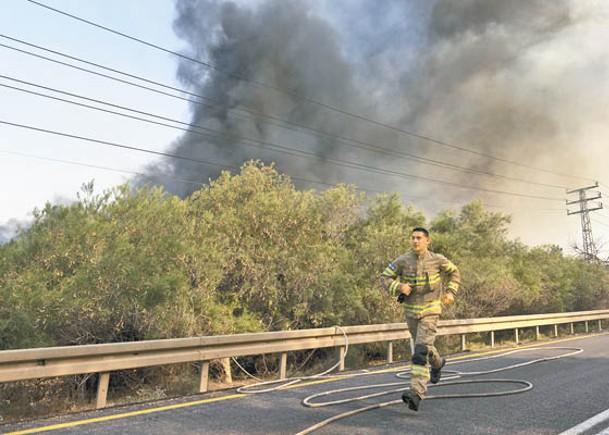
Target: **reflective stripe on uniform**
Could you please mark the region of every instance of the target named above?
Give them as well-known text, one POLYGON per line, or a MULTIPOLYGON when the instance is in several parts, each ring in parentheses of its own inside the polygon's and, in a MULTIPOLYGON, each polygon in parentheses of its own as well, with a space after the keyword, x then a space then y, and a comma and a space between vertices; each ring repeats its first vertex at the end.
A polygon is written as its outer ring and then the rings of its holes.
POLYGON ((402 279, 410 284, 417 285, 421 285, 428 284, 433 285, 438 283, 441 281, 441 277, 440 272, 432 275, 426 276, 428 275, 408 276, 403 276, 402 279))
POLYGON ((436 310, 441 310, 441 302, 438 300, 436 300, 423 305, 405 304, 404 303, 404 307, 407 312, 418 314, 424 314, 436 310))
POLYGON ((397 276, 396 270, 396 266, 392 263, 390 263, 383 272, 382 275, 394 278, 397 276))
POLYGON ((457 293, 459 289, 459 284, 454 282, 449 282, 446 287, 447 289, 453 291, 451 292, 457 293))
POLYGON ((392 295, 392 296, 396 296, 397 289, 400 283, 400 281, 399 280, 395 280, 389 285, 389 289, 392 295))
POLYGON ((426 366, 412 364, 411 367, 411 375, 419 377, 428 378, 430 377, 429 370, 426 366))
POLYGON ((449 260, 445 267, 444 271, 449 274, 455 271, 456 270, 456 266, 451 262, 449 260))

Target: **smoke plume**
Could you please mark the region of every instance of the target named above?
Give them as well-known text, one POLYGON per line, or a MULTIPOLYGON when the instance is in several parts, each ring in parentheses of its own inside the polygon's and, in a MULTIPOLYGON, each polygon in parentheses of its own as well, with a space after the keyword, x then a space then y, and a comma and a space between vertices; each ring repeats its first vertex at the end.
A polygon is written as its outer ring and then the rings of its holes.
MULTIPOLYGON (((177 76, 187 89, 210 100, 192 102, 192 125, 199 133, 187 133, 172 145, 172 153, 235 167, 252 158, 276 163, 279 171, 292 176, 301 186, 323 188, 310 181, 354 183, 371 191, 397 191, 406 198, 421 196, 421 207, 434 211, 447 205, 441 201, 464 202, 480 196, 488 203, 519 208, 564 208, 564 203, 505 195, 450 186, 456 184, 544 197, 564 198, 564 188, 590 184, 586 178, 602 176, 603 158, 592 158, 603 150, 606 133, 609 58, 604 43, 609 37, 609 5, 591 0, 519 1, 492 0, 378 1, 320 1, 274 0, 248 2, 178 0, 175 30, 190 45, 187 54, 218 69, 181 59, 177 76), (421 179, 395 176, 396 172, 447 182, 443 185, 421 179), (422 163, 404 153, 430 159, 422 163), (402 132, 379 124, 395 126, 402 132)), ((148 179, 165 185, 169 191, 186 196, 194 187, 171 181, 168 177, 206 181, 217 176, 222 167, 168 159, 149 169, 148 179)))

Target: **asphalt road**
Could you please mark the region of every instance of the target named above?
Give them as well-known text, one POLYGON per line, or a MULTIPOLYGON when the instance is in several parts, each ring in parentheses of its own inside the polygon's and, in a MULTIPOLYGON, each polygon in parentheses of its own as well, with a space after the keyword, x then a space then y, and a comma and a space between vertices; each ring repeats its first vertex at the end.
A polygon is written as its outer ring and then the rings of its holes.
MULTIPOLYGON (((609 434, 609 332, 539 343, 540 349, 529 350, 482 361, 470 361, 478 354, 454 356, 445 369, 472 372, 495 369, 546 357, 558 356, 569 351, 548 348, 557 346, 582 348, 584 352, 564 358, 546 361, 496 373, 462 378, 467 379, 513 379, 530 381, 534 388, 523 393, 496 397, 431 399, 422 402, 419 412, 410 411, 403 403, 376 409, 333 422, 313 433, 320 434, 485 434, 559 434, 571 429, 570 435, 609 434)), ((384 371, 380 373, 321 382, 306 382, 300 386, 258 395, 240 395, 233 391, 142 405, 116 408, 13 425, 0 426, 0 433, 99 434, 295 434, 336 415, 372 404, 399 400, 401 393, 397 392, 381 397, 324 408, 305 408, 301 402, 305 397, 325 391, 357 386, 402 382, 395 375, 402 364, 373 369, 384 371)), ((429 390, 429 395, 464 394, 505 391, 524 387, 516 384, 494 383, 451 385, 447 379, 429 390)), ((323 397, 319 401, 333 400, 381 391, 384 388, 323 397)))

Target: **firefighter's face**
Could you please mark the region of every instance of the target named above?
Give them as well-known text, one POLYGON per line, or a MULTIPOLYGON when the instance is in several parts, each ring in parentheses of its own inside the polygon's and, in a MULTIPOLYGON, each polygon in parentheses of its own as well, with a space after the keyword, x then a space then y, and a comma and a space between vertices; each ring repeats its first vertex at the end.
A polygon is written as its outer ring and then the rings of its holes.
POLYGON ((421 253, 427 250, 428 245, 430 241, 429 237, 425 233, 418 231, 416 231, 411 234, 410 241, 410 245, 413 251, 417 253, 421 253))

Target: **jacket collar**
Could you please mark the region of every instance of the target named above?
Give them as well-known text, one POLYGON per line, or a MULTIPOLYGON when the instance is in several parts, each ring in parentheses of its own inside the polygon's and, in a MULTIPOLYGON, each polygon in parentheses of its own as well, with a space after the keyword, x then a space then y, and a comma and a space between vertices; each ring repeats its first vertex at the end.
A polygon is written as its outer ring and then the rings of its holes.
POLYGON ((428 250, 427 250, 419 257, 415 252, 411 250, 410 252, 413 257, 417 259, 423 260, 430 259, 431 257, 431 252, 428 250))

